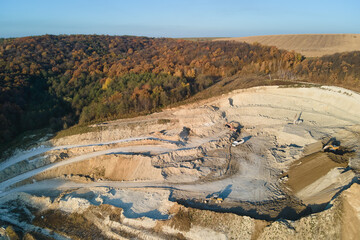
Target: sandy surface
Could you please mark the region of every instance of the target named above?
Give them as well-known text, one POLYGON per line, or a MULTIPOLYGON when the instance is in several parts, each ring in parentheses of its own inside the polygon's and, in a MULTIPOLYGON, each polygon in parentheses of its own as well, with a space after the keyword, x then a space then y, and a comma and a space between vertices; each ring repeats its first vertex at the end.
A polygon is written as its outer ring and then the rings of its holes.
POLYGON ((245 37, 223 38, 213 40, 218 41, 226 40, 243 42, 254 43, 256 42, 265 45, 271 46, 275 46, 280 49, 284 49, 289 51, 293 50, 302 54, 308 57, 318 57, 322 56, 341 52, 356 51, 360 51, 360 34, 303 34, 293 35, 277 35, 257 36, 245 37))
POLYGON ((10 194, 0 199, 0 219, 27 232, 34 233, 37 240, 40 234, 49 238, 60 239, 105 239, 184 239, 204 239, 259 239, 358 239, 360 218, 359 209, 360 185, 354 184, 349 188, 343 191, 336 199, 332 200, 327 209, 321 212, 309 215, 295 221, 280 219, 269 222, 229 213, 221 213, 184 207, 167 199, 171 191, 151 188, 141 189, 115 189, 107 187, 85 187, 43 197, 44 191, 31 194, 24 193, 10 194))
MULTIPOLYGON (((295 194, 301 200, 311 201, 325 195, 331 198, 344 186, 350 183, 354 174, 352 170, 335 172, 332 170, 347 166, 336 164, 324 156, 320 165, 310 157, 296 168, 289 172, 289 183, 302 182, 289 192, 280 177, 307 152, 320 155, 309 148, 309 144, 313 144, 325 137, 335 137, 345 146, 356 151, 351 160, 351 167, 359 166, 360 106, 360 95, 354 92, 336 87, 286 88, 273 86, 238 90, 222 96, 144 117, 110 122, 102 125, 102 131, 72 136, 44 143, 44 147, 21 152, 0 165, 0 173, 15 176, 0 183, 0 196, 4 196, 11 192, 23 191, 52 190, 58 189, 64 192, 67 188, 106 187, 119 189, 128 188, 144 188, 155 187, 177 191, 171 197, 200 201, 214 194, 220 195, 225 201, 219 205, 226 206, 242 202, 260 203, 287 199, 289 194, 295 194), (235 138, 244 139, 245 143, 232 148, 230 138, 233 133, 225 126, 225 122, 236 122, 239 126, 239 133, 235 138), (89 182, 73 182, 71 175, 94 179, 89 182), (324 177, 334 185, 322 184, 323 188, 315 188, 312 184, 321 181, 324 177), (59 179, 35 183, 30 185, 19 186, 33 181, 59 177, 59 179), (45 155, 53 161, 41 160, 45 155), (294 124, 295 119, 300 119, 299 124, 294 124), (22 164, 23 168, 16 168, 17 164, 22 164), (64 178, 65 174, 71 178, 64 178), (149 144, 150 138, 153 143, 149 144)), ((124 199, 126 194, 120 195, 118 199, 124 199)))
POLYGON ((289 179, 287 183, 294 193, 296 193, 325 175, 332 169, 340 167, 345 168, 347 165, 347 163, 337 163, 333 161, 328 157, 326 153, 322 152, 319 152, 312 154, 302 158, 294 162, 287 173, 289 179))

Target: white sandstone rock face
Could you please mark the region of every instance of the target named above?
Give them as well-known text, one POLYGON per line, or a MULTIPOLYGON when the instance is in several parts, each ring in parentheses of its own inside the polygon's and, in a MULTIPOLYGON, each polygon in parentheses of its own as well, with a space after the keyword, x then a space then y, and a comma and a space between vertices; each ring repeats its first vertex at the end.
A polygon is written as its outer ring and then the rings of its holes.
MULTIPOLYGON (((211 238, 219 239, 232 238, 250 239, 255 236, 264 239, 299 239, 314 236, 319 239, 338 238, 347 233, 356 234, 360 208, 355 196, 359 190, 358 184, 339 194, 359 176, 353 169, 360 169, 360 94, 343 89, 333 87, 291 88, 271 86, 239 90, 217 97, 142 117, 114 121, 94 126, 102 130, 62 138, 41 144, 36 148, 21 152, 0 164, 0 205, 17 199, 40 210, 54 209, 67 213, 86 214, 107 204, 123 209, 121 217, 129 226, 116 223, 108 217, 99 220, 96 224, 106 223, 109 232, 115 226, 124 231, 140 234, 144 229, 160 231, 156 238, 166 238, 166 233, 176 237, 177 233, 188 239, 211 238), (216 228, 214 224, 211 228, 194 222, 186 232, 166 223, 176 214, 170 212, 176 199, 188 200, 199 203, 215 195, 219 196, 219 206, 226 208, 240 206, 259 215, 274 218, 286 207, 288 197, 294 195, 304 203, 313 205, 313 209, 319 209, 318 204, 327 202, 336 197, 331 206, 325 211, 304 217, 296 221, 280 220, 265 224, 258 220, 241 216, 216 228), (294 192, 286 185, 292 176, 285 176, 294 163, 303 164, 300 160, 307 154, 318 152, 322 147, 321 140, 325 137, 335 137, 345 147, 353 151, 349 161, 350 168, 336 166, 294 192), (226 127, 225 123, 232 123, 238 127, 237 133, 226 127), (243 143, 233 147, 232 142, 243 139, 243 143), (352 224, 345 224, 343 219, 348 219, 352 224), (240 220, 239 227, 231 224, 240 220)), ((205 217, 221 218, 221 212, 214 215, 199 211, 205 217)))

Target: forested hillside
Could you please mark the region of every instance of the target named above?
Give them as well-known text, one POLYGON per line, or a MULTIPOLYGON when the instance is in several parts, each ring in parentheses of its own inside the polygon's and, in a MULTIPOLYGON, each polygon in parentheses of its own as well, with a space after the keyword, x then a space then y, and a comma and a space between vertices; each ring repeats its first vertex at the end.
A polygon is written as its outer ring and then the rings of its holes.
POLYGON ((359 87, 360 56, 357 52, 308 60, 299 54, 257 44, 253 45, 231 42, 196 42, 171 39, 122 36, 123 37, 90 35, 46 36, 11 39, 1 39, 0 47, 0 144, 10 140, 21 132, 50 125, 55 130, 65 128, 78 122, 84 123, 96 120, 119 118, 141 113, 146 113, 183 100, 207 88, 225 77, 236 75, 242 76, 250 74, 271 75, 275 78, 308 79, 312 81, 334 83, 355 89, 359 87))
POLYGON ((352 52, 338 53, 337 54, 325 56, 318 58, 305 59, 300 63, 295 66, 293 70, 294 74, 297 78, 301 78, 305 80, 322 84, 335 85, 354 90, 360 92, 360 51, 356 51, 352 52))

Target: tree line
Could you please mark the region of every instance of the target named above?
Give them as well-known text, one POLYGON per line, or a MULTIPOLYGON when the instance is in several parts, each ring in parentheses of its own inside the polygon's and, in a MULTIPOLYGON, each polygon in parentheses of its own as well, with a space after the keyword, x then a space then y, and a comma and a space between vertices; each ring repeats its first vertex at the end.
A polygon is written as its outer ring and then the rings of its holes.
POLYGON ((0 45, 0 144, 10 140, 23 131, 49 126, 56 130, 68 127, 79 122, 84 123, 100 120, 124 117, 142 113, 148 113, 185 99, 209 87, 222 78, 235 75, 259 74, 264 75, 271 74, 275 77, 305 79, 312 81, 346 86, 358 90, 360 57, 359 52, 340 54, 313 59, 306 59, 300 54, 262 45, 231 42, 195 42, 175 39, 122 36, 75 35, 46 36, 9 39, 2 39, 0 45))

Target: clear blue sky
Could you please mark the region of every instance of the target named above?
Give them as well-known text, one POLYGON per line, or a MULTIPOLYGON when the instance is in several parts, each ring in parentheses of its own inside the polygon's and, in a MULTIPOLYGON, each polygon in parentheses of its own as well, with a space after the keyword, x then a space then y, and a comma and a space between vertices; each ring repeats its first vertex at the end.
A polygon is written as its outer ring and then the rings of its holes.
POLYGON ((133 35, 157 37, 228 37, 275 34, 332 33, 360 33, 360 0, 285 0, 206 0, 55 0, 0 0, 0 37, 13 37, 52 34, 98 34, 121 35, 133 35))

